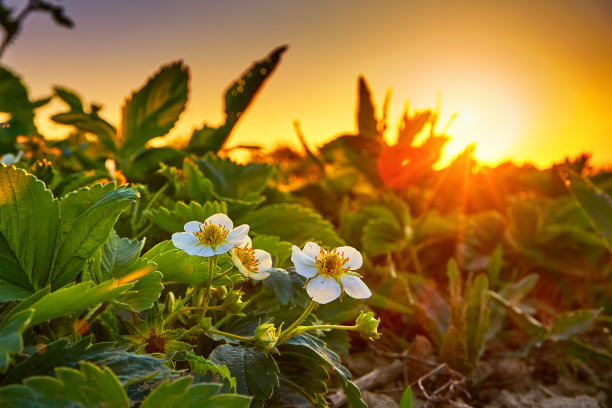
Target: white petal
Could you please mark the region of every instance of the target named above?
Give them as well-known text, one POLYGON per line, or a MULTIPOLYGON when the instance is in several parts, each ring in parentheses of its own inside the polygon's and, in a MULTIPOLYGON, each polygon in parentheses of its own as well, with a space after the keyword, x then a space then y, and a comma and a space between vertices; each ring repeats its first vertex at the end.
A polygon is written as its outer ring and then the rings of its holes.
POLYGON ((247 235, 249 231, 250 226, 246 224, 242 224, 229 232, 226 238, 226 240, 235 244, 239 243, 243 240, 244 240, 247 235))
POLYGON ((221 213, 217 213, 209 217, 205 220, 205 222, 214 224, 225 227, 226 230, 231 231, 233 228, 233 223, 231 219, 225 214, 221 213))
POLYGON ((249 276, 249 271, 244 266, 241 261, 239 257, 236 254, 234 249, 230 253, 233 264, 234 264, 241 274, 247 277, 249 276))
POLYGON ((321 247, 317 244, 313 242, 307 242, 304 246, 304 248, 302 252, 308 255, 313 257, 317 257, 320 255, 321 247))
POLYGON ((317 276, 308 283, 306 289, 310 297, 316 302, 322 304, 328 303, 338 298, 342 292, 340 286, 334 278, 322 276, 317 276))
POLYGON ((251 239, 247 234, 241 241, 236 244, 236 246, 242 248, 246 245, 247 245, 247 248, 252 248, 252 243, 251 239))
POLYGON ((296 272, 302 276, 309 278, 316 276, 318 272, 318 268, 316 266, 316 261, 314 257, 308 255, 303 253, 297 246, 293 245, 292 247, 293 251, 291 258, 291 261, 295 264, 296 272))
POLYGON ((248 274, 248 277, 254 280, 262 280, 270 276, 270 272, 252 272, 248 274))
POLYGON ((185 224, 184 227, 185 232, 191 233, 195 233, 200 231, 200 226, 202 225, 200 222, 196 221, 190 221, 185 224))
POLYGON ((271 255, 266 251, 258 249, 254 250, 254 256, 255 258, 258 262, 258 271, 261 272, 267 271, 272 268, 272 260, 271 255))
POLYGON ((372 294, 370 290, 362 280, 358 277, 344 274, 346 275, 341 276, 340 278, 344 291, 350 296, 357 299, 362 299, 369 298, 372 294))
POLYGON ((210 246, 204 245, 197 245, 199 246, 189 247, 184 249, 187 254, 192 255, 204 257, 209 257, 214 255, 214 251, 213 250, 210 246))
POLYGON ((184 249, 194 247, 199 243, 199 239, 190 232, 180 232, 172 234, 172 242, 175 247, 180 249, 184 249))
POLYGON ((214 254, 217 255, 223 254, 229 251, 235 247, 235 244, 231 242, 226 241, 221 244, 216 246, 214 250, 214 254))
POLYGON ((363 262, 363 258, 359 251, 354 248, 350 246, 337 247, 335 251, 339 254, 344 254, 342 255, 344 258, 348 258, 348 262, 344 265, 349 267, 350 270, 354 270, 358 269, 362 266, 363 262))

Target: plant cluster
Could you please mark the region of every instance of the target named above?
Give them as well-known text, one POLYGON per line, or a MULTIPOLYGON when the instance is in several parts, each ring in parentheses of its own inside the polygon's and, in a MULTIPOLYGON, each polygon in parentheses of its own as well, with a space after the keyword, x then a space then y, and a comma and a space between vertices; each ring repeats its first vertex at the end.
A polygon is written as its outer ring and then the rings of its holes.
POLYGON ((589 361, 607 368, 612 361, 608 328, 612 312, 610 275, 612 234, 611 174, 588 168, 585 157, 545 170, 509 165, 478 169, 469 148, 444 169, 434 169, 448 137, 437 131, 437 111, 404 112, 395 142, 388 142, 386 112, 378 118, 366 80, 358 79, 357 132, 339 136, 316 151, 310 149, 296 124, 306 155, 284 148, 265 154, 255 149, 248 164, 238 164, 227 157, 226 142, 236 124, 278 64, 287 47, 280 47, 253 65, 225 91, 225 121, 217 126, 202 124, 184 147, 150 147, 149 140, 166 135, 174 126, 188 99, 189 70, 181 61, 165 65, 124 101, 120 128, 102 118, 100 105, 86 105, 77 93, 57 86, 54 93, 68 108, 51 119, 73 129, 67 140, 47 141, 34 124, 35 110, 50 100, 31 101, 19 76, 0 67, 0 111, 9 115, 0 137, 0 406, 23 406, 35 401, 42 406, 232 406, 326 406, 329 387, 342 389, 351 406, 365 407, 362 395, 339 357, 357 348, 381 355, 426 359, 434 369, 410 373, 406 385, 416 386, 429 401, 477 398, 488 379, 476 372, 488 352, 552 361, 561 373, 580 373, 589 361), (424 340, 433 351, 424 356, 415 351, 424 340))

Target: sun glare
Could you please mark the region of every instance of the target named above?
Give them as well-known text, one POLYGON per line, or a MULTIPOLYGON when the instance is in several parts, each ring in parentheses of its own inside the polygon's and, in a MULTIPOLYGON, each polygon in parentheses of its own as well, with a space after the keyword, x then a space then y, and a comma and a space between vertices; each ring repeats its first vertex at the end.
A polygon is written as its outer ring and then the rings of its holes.
POLYGON ((446 134, 451 138, 445 148, 442 158, 436 167, 442 168, 448 164, 470 144, 475 143, 474 157, 480 162, 484 164, 494 165, 511 157, 511 150, 515 148, 521 135, 522 127, 522 117, 519 104, 510 99, 498 98, 488 98, 490 90, 471 96, 467 92, 463 101, 457 100, 456 106, 460 107, 453 112, 442 112, 439 124, 439 130, 448 124, 446 134))

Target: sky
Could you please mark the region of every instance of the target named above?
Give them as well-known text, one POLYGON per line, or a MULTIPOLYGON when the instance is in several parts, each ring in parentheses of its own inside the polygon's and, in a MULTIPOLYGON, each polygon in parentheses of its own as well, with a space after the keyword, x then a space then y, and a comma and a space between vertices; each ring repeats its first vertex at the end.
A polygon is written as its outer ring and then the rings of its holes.
MULTIPOLYGON (((475 158, 491 165, 507 159, 543 166, 586 152, 593 155, 593 164, 609 165, 612 160, 612 0, 515 0, 506 2, 486 0, 315 0, 303 1, 269 0, 196 1, 180 0, 57 0, 76 24, 74 30, 57 26, 45 15, 30 15, 22 32, 0 62, 21 76, 33 97, 49 96, 55 84, 77 91, 85 101, 103 104, 102 116, 117 125, 122 102, 162 65, 181 58, 191 69, 190 100, 172 136, 176 143, 185 143, 193 129, 205 123, 216 126, 223 121, 223 92, 254 61, 262 58, 279 45, 289 44, 287 53, 248 111, 242 117, 227 145, 253 144, 300 146, 292 124, 297 119, 310 147, 318 147, 340 134, 354 132, 357 78, 363 74, 371 87, 379 115, 386 91, 391 88, 388 137, 394 137, 402 111, 407 105, 411 111, 432 108, 440 101, 440 129, 457 113, 446 133, 451 137, 443 159, 446 163, 472 142, 476 142, 475 158)), ((57 136, 67 132, 63 127, 52 127, 45 118, 64 109, 58 101, 39 111, 38 124, 45 133, 57 136)), ((6 4, 21 8, 25 0, 6 0, 6 4)))

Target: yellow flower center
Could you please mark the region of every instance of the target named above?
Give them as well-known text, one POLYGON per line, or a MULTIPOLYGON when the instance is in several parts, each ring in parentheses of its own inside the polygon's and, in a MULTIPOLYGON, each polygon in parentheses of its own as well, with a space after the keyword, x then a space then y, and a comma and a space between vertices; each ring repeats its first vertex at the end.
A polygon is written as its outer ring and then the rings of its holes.
POLYGON ((254 249, 249 247, 246 243, 242 248, 236 247, 234 251, 236 255, 245 268, 250 272, 258 272, 258 265, 259 261, 255 258, 254 249))
POLYGON ((316 260, 317 266, 321 274, 331 277, 338 277, 349 271, 349 267, 344 265, 350 260, 344 257, 344 253, 338 254, 335 249, 328 253, 327 254, 321 249, 319 258, 316 260))
POLYGON ((198 238, 200 244, 209 246, 215 248, 223 243, 229 232, 225 227, 216 224, 206 223, 199 225, 199 232, 192 233, 198 238))

